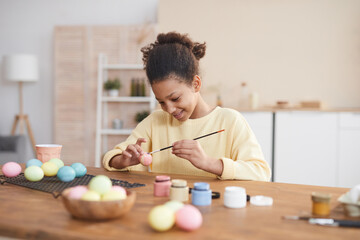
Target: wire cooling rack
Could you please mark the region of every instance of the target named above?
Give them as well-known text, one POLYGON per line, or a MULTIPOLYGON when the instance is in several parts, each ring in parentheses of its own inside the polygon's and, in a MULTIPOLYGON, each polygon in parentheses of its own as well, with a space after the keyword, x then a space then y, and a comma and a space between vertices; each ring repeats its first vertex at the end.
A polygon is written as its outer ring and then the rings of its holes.
MULTIPOLYGON (((51 193, 54 197, 54 198, 58 198, 61 194, 64 189, 80 185, 87 185, 94 176, 94 175, 87 174, 83 177, 77 178, 70 182, 63 182, 59 180, 56 176, 52 177, 45 177, 41 180, 37 182, 32 182, 26 179, 23 173, 15 177, 10 178, 0 174, 0 181, 1 185, 7 183, 29 188, 45 192, 51 193)), ((110 179, 113 185, 121 186, 127 188, 132 188, 145 186, 145 184, 135 183, 130 183, 124 180, 110 179)))

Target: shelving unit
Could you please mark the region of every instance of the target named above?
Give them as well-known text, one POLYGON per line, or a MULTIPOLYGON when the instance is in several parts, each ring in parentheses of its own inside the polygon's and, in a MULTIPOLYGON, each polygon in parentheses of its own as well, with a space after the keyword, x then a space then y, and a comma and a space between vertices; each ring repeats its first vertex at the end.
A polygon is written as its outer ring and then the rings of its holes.
POLYGON ((108 70, 117 70, 126 71, 133 70, 144 71, 142 64, 108 64, 106 56, 101 53, 98 58, 98 71, 97 94, 97 105, 96 128, 95 161, 95 167, 101 167, 101 158, 104 153, 108 150, 108 146, 107 135, 130 135, 132 131, 130 128, 126 129, 112 129, 107 127, 108 119, 108 103, 149 103, 149 111, 152 112, 155 108, 156 104, 156 100, 153 93, 150 88, 150 96, 126 96, 112 97, 106 96, 103 87, 104 83, 108 78, 108 70))

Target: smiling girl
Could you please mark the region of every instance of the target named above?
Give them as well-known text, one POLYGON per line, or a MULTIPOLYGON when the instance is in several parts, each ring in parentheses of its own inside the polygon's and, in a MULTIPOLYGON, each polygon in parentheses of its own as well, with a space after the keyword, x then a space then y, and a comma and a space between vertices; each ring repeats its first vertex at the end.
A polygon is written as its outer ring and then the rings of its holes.
POLYGON ((142 48, 144 65, 148 79, 157 100, 161 106, 162 110, 156 110, 136 126, 126 141, 119 144, 112 150, 106 153, 103 159, 103 166, 110 171, 131 171, 136 170, 145 171, 149 168, 139 163, 142 154, 171 145, 172 149, 159 152, 153 154, 152 171, 158 173, 171 173, 204 176, 212 176, 221 179, 235 179, 269 181, 271 173, 255 136, 243 116, 238 112, 232 109, 210 106, 205 102, 200 93, 202 82, 199 72, 199 60, 205 55, 206 45, 192 41, 188 36, 174 32, 159 34, 156 41, 148 46, 142 48), (225 128, 225 132, 197 140, 189 140, 203 135, 225 128))

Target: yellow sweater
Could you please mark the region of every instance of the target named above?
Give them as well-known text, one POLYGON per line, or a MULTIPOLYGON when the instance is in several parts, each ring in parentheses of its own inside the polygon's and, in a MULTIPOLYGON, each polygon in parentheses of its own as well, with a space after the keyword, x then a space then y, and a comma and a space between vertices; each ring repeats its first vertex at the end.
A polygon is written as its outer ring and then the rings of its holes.
MULTIPOLYGON (((222 175, 218 178, 223 179, 255 180, 266 181, 270 180, 271 172, 255 136, 243 116, 238 112, 234 110, 226 108, 216 107, 212 112, 205 116, 197 119, 189 119, 183 122, 179 121, 167 113, 161 110, 155 111, 140 123, 136 127, 126 141, 119 144, 112 150, 106 153, 103 159, 103 166, 110 171, 122 171, 126 170, 131 171, 135 170, 142 171, 147 171, 148 168, 140 164, 122 169, 116 169, 109 166, 109 162, 113 156, 120 154, 130 144, 134 144, 138 138, 144 138, 148 141, 142 144, 142 149, 146 152, 148 152, 172 145, 176 141, 184 139, 192 139, 219 130, 224 129, 226 131, 197 140, 201 145, 208 156, 214 157, 222 160, 224 168, 222 175)), ((152 171, 158 173, 171 174, 169 173, 202 176, 210 176, 217 177, 215 175, 194 167, 188 160, 177 157, 171 153, 171 149, 153 154, 152 171)))

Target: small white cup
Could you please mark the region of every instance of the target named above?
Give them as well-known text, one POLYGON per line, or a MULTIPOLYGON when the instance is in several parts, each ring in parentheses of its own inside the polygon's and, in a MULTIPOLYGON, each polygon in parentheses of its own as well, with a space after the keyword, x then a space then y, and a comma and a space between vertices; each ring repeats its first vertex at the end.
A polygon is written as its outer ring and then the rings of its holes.
POLYGON ((246 196, 246 192, 245 188, 233 186, 229 186, 225 188, 224 197, 224 203, 225 207, 232 208, 242 208, 246 206, 247 202, 246 196))

